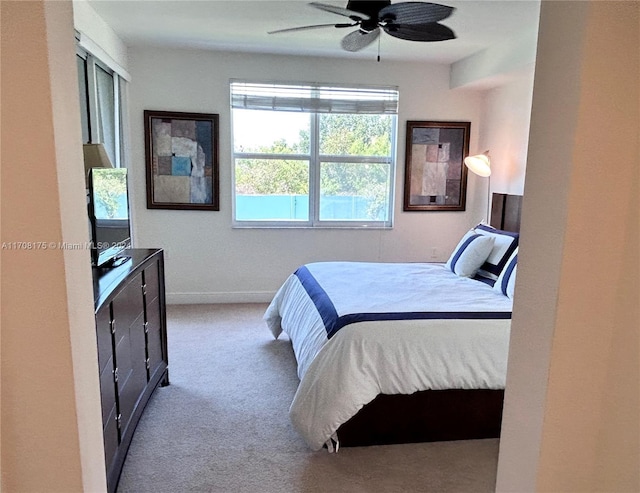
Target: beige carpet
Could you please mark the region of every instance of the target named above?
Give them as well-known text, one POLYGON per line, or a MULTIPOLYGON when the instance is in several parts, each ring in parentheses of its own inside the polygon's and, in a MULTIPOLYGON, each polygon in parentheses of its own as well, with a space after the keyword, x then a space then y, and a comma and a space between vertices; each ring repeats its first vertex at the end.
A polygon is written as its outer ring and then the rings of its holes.
POLYGON ((157 389, 142 417, 132 442, 119 484, 118 493, 245 492, 291 493, 372 492, 489 492, 494 490, 498 449, 498 440, 482 440, 349 448, 341 448, 338 454, 310 451, 289 424, 288 409, 298 383, 294 357, 288 339, 274 340, 261 318, 267 305, 259 304, 231 305, 185 305, 168 307, 168 333, 170 386, 157 389))

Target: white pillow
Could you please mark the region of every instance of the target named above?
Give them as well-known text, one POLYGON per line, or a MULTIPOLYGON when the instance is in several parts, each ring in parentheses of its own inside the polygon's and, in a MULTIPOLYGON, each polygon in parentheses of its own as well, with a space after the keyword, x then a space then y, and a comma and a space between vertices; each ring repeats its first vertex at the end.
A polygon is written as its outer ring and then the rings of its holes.
POLYGON ((473 229, 464 235, 452 253, 446 264, 447 267, 455 274, 462 277, 473 277, 486 260, 491 252, 495 241, 493 237, 483 235, 476 233, 473 229))
POLYGON ((510 298, 513 299, 517 267, 518 247, 509 258, 504 268, 495 283, 493 289, 510 298))
POLYGON ((492 251, 484 263, 478 271, 478 275, 490 279, 497 280, 498 276, 504 269, 511 255, 518 245, 519 235, 518 233, 500 230, 484 224, 479 224, 474 228, 475 232, 486 236, 493 237, 495 241, 492 251))

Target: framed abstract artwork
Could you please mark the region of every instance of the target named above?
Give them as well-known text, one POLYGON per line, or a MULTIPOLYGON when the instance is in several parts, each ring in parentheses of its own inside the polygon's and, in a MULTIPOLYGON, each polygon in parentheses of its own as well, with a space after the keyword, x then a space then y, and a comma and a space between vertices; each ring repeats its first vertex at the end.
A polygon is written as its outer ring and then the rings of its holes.
POLYGON ((407 121, 406 134, 406 157, 405 170, 404 211, 464 211, 466 203, 467 169, 463 162, 468 153, 470 128, 470 122, 447 122, 407 121))
POLYGON ((154 209, 209 210, 219 211, 219 161, 218 154, 219 114, 186 113, 144 110, 144 119, 147 189, 147 208, 154 209))

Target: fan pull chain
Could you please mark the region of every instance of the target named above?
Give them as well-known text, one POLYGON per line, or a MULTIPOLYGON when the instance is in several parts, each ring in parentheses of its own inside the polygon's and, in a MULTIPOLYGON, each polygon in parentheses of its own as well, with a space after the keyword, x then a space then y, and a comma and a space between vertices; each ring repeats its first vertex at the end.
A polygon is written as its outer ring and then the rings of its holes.
POLYGON ((380 50, 381 36, 379 36, 378 39, 378 47, 377 62, 380 62, 380 50))

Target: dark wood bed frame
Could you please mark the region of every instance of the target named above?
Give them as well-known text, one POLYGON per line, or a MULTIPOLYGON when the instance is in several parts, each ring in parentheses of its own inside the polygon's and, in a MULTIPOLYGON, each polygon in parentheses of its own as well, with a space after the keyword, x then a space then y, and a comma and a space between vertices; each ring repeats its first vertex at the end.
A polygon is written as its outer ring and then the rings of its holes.
MULTIPOLYGON (((337 435, 341 446, 361 446, 406 443, 492 438, 500 437, 504 391, 483 389, 471 390, 451 389, 453 390, 427 390, 408 395, 390 395, 380 394, 337 430, 337 435)), ((516 232, 520 231, 520 214, 522 202, 522 196, 494 193, 492 197, 491 225, 499 229, 516 232)))

